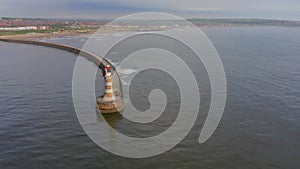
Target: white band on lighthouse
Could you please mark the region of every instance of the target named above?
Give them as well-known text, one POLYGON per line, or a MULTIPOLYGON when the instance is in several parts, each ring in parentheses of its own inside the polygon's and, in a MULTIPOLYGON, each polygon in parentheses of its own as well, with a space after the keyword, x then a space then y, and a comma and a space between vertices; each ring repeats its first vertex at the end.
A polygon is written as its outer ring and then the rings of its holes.
POLYGON ((111 89, 106 89, 105 93, 113 93, 113 90, 111 89))
POLYGON ((106 86, 112 86, 112 82, 106 82, 106 86))

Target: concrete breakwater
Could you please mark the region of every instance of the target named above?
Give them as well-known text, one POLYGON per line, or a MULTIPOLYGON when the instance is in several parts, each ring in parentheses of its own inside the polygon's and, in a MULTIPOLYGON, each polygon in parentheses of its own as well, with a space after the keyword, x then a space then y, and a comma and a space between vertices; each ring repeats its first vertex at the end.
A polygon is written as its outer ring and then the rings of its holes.
POLYGON ((107 65, 111 65, 113 70, 114 71, 115 71, 114 67, 103 57, 100 56, 92 53, 90 52, 76 47, 53 43, 36 41, 27 40, 11 39, 1 38, 0 36, 0 41, 15 43, 28 44, 34 45, 41 46, 49 47, 58 49, 68 51, 75 54, 85 57, 93 62, 103 70, 104 70, 105 66, 107 65))
MULTIPOLYGON (((101 56, 95 54, 89 51, 84 50, 76 47, 53 43, 36 41, 28 40, 13 39, 3 38, 0 37, 0 41, 12 43, 16 43, 33 45, 49 47, 58 49, 70 52, 86 58, 91 61, 99 67, 102 71, 104 78, 106 74, 106 68, 107 66, 111 67, 111 73, 114 75, 111 82, 112 83, 113 93, 117 96, 118 100, 113 102, 113 104, 111 104, 111 100, 109 104, 110 105, 112 105, 111 111, 109 110, 111 109, 107 109, 107 105, 108 103, 102 101, 100 104, 97 100, 97 106, 101 113, 101 107, 106 107, 105 112, 106 113, 111 113, 115 112, 116 108, 118 110, 122 110, 123 108, 123 104, 118 104, 118 102, 123 103, 123 96, 121 82, 120 78, 116 70, 113 66, 108 60, 101 56), (121 107, 113 107, 120 105, 121 105, 121 107)), ((103 98, 105 96, 100 97, 96 99, 98 100, 103 98)))

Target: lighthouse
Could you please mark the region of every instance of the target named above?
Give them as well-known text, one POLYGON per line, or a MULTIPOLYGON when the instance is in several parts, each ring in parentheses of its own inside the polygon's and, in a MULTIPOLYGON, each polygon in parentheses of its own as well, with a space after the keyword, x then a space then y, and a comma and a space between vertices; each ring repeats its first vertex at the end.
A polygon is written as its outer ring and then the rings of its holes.
POLYGON ((122 97, 118 96, 116 96, 114 91, 113 84, 113 73, 112 68, 110 65, 106 65, 104 73, 105 81, 105 92, 103 96, 97 98, 97 107, 100 111, 102 113, 113 113, 122 111, 124 106, 124 102, 122 97))
POLYGON ((112 82, 112 77, 111 66, 109 65, 107 65, 105 69, 105 94, 103 98, 103 101, 108 101, 106 102, 115 101, 116 99, 116 98, 114 94, 112 82))

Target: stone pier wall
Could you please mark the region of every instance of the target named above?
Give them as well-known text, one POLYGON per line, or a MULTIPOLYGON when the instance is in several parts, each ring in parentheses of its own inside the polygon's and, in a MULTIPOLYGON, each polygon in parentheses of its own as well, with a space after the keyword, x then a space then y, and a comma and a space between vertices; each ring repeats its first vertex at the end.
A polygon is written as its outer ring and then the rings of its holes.
POLYGON ((116 76, 116 78, 113 78, 113 80, 114 86, 118 86, 117 91, 115 91, 117 95, 123 98, 122 89, 120 78, 116 70, 110 62, 103 57, 95 54, 91 52, 75 47, 66 45, 53 43, 28 40, 9 39, 0 37, 0 41, 8 42, 13 43, 29 44, 32 45, 42 46, 54 48, 71 52, 80 56, 82 56, 88 59, 94 63, 102 69, 102 71, 103 73, 106 66, 106 65, 110 65, 112 69, 112 71, 116 76))

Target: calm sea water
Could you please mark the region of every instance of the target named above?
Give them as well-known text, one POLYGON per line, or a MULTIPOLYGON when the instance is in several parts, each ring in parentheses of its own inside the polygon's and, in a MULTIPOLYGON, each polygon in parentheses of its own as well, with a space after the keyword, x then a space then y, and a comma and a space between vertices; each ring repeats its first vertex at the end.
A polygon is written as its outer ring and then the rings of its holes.
MULTIPOLYGON (((264 27, 251 28, 225 28, 205 29, 204 31, 212 41, 218 51, 223 62, 227 78, 228 92, 226 107, 220 124, 213 136, 203 144, 199 144, 197 140, 202 126, 205 115, 199 116, 193 129, 181 143, 171 150, 161 155, 145 159, 129 159, 113 155, 99 148, 84 132, 80 125, 73 107, 72 96, 72 73, 77 56, 68 52, 44 47, 0 42, 0 164, 0 168, 296 168, 300 168, 300 73, 300 28, 264 27)), ((164 116, 154 124, 147 126, 129 125, 128 121, 120 117, 108 117, 107 119, 121 132, 131 135, 143 137, 158 133, 166 129, 174 119, 175 115, 164 116)), ((80 47, 87 40, 86 36, 47 39, 46 41, 57 42, 80 47)), ((139 85, 133 97, 142 98, 148 97, 143 92, 144 85, 139 85)), ((142 79, 141 84, 152 84, 156 79, 149 74, 147 79, 142 79)), ((96 93, 103 93, 103 80, 99 78, 95 84, 99 84, 96 93)), ((104 35, 98 39, 113 38, 120 35, 104 35)), ((124 77, 129 74, 131 70, 123 70, 120 75, 124 77)), ((176 104, 170 107, 169 111, 174 112, 177 108, 176 104)), ((147 105, 140 101, 141 109, 147 105)), ((96 52, 101 53, 101 47, 96 52)), ((171 88, 168 93, 173 93, 171 88)), ((205 96, 202 101, 207 101, 205 96)))

